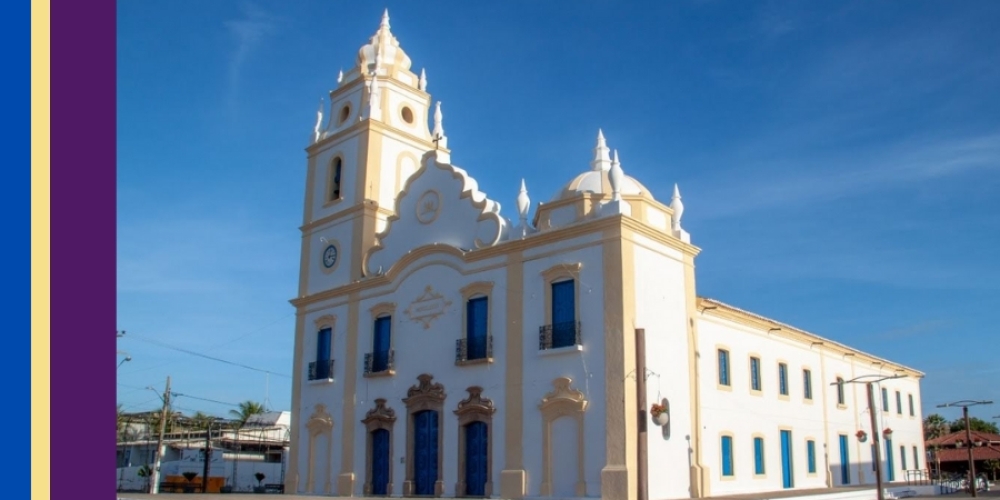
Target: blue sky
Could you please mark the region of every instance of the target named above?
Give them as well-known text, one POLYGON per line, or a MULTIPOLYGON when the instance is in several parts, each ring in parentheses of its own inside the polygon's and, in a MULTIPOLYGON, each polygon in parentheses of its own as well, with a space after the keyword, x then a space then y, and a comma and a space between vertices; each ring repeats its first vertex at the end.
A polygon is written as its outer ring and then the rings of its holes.
POLYGON ((653 2, 621 5, 617 2, 273 2, 184 0, 164 3, 118 2, 118 328, 127 332, 117 345, 133 357, 118 368, 118 401, 131 411, 155 408, 167 374, 171 376, 178 409, 223 415, 232 407, 221 403, 268 399, 274 409, 290 408, 294 311, 288 301, 296 292, 307 142, 318 102, 335 84, 337 71, 353 67, 358 48, 376 31, 383 7, 390 10, 392 30, 418 70, 426 67, 429 91, 442 105, 453 162, 469 171, 511 219, 520 180, 524 176, 533 204, 547 200, 568 180, 587 168, 598 127, 621 156, 622 167, 665 202, 677 181, 685 202, 684 225, 702 251, 697 261, 698 292, 924 371, 924 414, 937 411, 952 419, 960 412, 935 410, 932 405, 960 399, 994 399, 997 404, 970 410, 981 419, 1000 414, 1000 331, 995 314, 1000 308, 1000 92, 1000 2, 653 2), (172 349, 179 348, 270 372, 254 371, 172 349))

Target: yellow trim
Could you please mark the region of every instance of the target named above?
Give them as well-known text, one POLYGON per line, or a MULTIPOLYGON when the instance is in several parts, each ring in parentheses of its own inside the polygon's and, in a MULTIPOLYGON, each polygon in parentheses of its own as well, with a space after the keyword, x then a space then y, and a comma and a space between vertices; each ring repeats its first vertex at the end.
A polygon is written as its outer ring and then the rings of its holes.
POLYGON ((691 398, 690 409, 692 436, 689 446, 693 448, 692 459, 689 469, 689 483, 691 487, 691 497, 696 498, 711 497, 711 469, 705 466, 703 458, 704 448, 701 420, 701 357, 698 339, 698 323, 695 319, 698 313, 697 305, 696 282, 694 259, 697 252, 683 254, 685 295, 687 326, 689 376, 688 381, 691 398))
MULTIPOLYGON (((354 397, 344 397, 342 403, 342 437, 341 472, 338 478, 338 496, 352 496, 354 489, 355 406, 356 402, 354 397)), ((358 358, 358 335, 354 333, 345 334, 346 342, 344 358, 344 374, 343 395, 349 395, 357 394, 358 358)), ((359 305, 357 293, 351 293, 348 298, 347 332, 358 332, 359 322, 359 305)), ((331 466, 330 474, 334 473, 331 466)))
POLYGON ((748 362, 748 369, 749 383, 748 388, 751 395, 754 396, 762 397, 763 393, 763 376, 761 372, 762 364, 762 359, 761 355, 755 352, 749 353, 748 362), (761 389, 753 389, 753 360, 757 359, 758 369, 758 385, 761 389))
POLYGON ((718 438, 716 442, 719 450, 719 479, 722 481, 735 481, 737 476, 737 468, 736 451, 737 445, 736 440, 732 431, 725 430, 718 433, 718 438), (729 437, 731 445, 729 456, 731 462, 730 467, 732 474, 728 476, 724 474, 724 455, 722 445, 722 437, 729 437))
POLYGON ((577 478, 575 486, 575 493, 577 497, 586 497, 585 464, 585 412, 588 406, 588 402, 585 395, 579 390, 571 388, 571 379, 567 377, 559 377, 552 381, 554 389, 543 397, 539 407, 542 417, 542 476, 540 490, 540 496, 553 496, 552 486, 554 451, 552 440, 552 425, 555 420, 561 417, 569 417, 576 419, 577 449, 577 478))
POLYGON ((524 316, 523 310, 524 294, 523 254, 519 251, 509 254, 506 263, 506 293, 505 364, 504 380, 505 385, 504 438, 504 468, 501 472, 500 481, 500 494, 502 498, 519 500, 526 495, 527 475, 523 463, 523 416, 524 406, 523 386, 524 374, 523 370, 524 316))
POLYGON ((383 207, 370 207, 360 203, 353 206, 300 226, 299 229, 302 233, 307 234, 311 233, 318 228, 329 225, 335 225, 335 223, 368 210, 373 210, 375 214, 382 215, 387 217, 395 213, 383 207))
POLYGON ((766 447, 767 440, 764 434, 759 432, 751 434, 751 441, 752 445, 751 450, 753 454, 753 479, 766 479, 768 470, 767 463, 767 445, 766 447), (758 438, 761 439, 762 465, 764 473, 759 474, 756 471, 756 443, 753 441, 758 438))
POLYGON ((818 387, 819 387, 823 416, 823 454, 825 466, 824 470, 826 475, 825 483, 827 488, 832 488, 834 480, 832 470, 832 464, 830 458, 830 443, 829 439, 830 435, 829 427, 830 415, 828 412, 828 397, 826 392, 827 382, 825 361, 826 357, 821 352, 819 353, 820 363, 821 382, 818 387))
POLYGON ((327 439, 327 460, 328 468, 323 487, 324 494, 329 495, 332 489, 331 480, 332 471, 329 467, 332 461, 334 447, 332 430, 334 425, 331 415, 326 410, 325 404, 316 404, 313 412, 305 426, 308 432, 307 455, 306 490, 310 493, 315 493, 315 482, 314 472, 318 469, 315 456, 316 448, 316 441, 324 435, 327 439))
POLYGON ((294 493, 299 491, 299 461, 298 448, 301 431, 300 417, 304 412, 301 406, 302 399, 301 394, 302 376, 304 372, 302 366, 304 359, 305 314, 301 309, 296 312, 296 321, 293 354, 292 399, 292 416, 289 436, 294 452, 289 454, 288 469, 285 478, 285 491, 294 493))

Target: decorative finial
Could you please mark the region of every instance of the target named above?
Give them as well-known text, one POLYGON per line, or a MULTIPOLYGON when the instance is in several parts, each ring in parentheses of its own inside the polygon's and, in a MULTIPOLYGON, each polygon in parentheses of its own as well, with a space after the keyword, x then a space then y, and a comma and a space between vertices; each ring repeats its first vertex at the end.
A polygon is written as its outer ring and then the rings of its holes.
POLYGON ((517 204, 521 225, 525 227, 530 206, 530 200, 527 193, 525 181, 522 177, 520 190, 517 199, 517 204))
POLYGON ((344 75, 343 71, 341 68, 338 73, 337 80, 338 85, 342 83, 344 75))
POLYGON ((597 139, 597 143, 594 149, 594 157, 591 163, 592 170, 599 171, 605 171, 610 169, 610 163, 609 150, 607 146, 603 131, 599 128, 597 139))
POLYGON ((317 142, 320 137, 320 129, 323 117, 323 98, 321 97, 319 101, 319 106, 317 111, 317 115, 316 122, 314 127, 314 131, 313 142, 317 142))
POLYGON ((388 10, 386 7, 382 16, 380 24, 380 28, 390 29, 389 20, 389 15, 388 10))
POLYGON ((443 115, 441 109, 441 102, 437 101, 433 117, 434 119, 434 125, 433 129, 432 134, 435 139, 440 139, 444 137, 443 120, 443 115))
POLYGON ((427 83, 426 74, 424 69, 422 67, 418 84, 418 89, 422 91, 426 91, 427 83))
POLYGON ((619 162, 617 150, 614 150, 613 157, 608 175, 610 184, 612 189, 612 201, 621 201, 621 196, 620 192, 624 174, 619 162))
POLYGON ((673 231, 677 232, 681 230, 681 219, 684 211, 684 207, 679 190, 678 186, 675 182, 673 194, 670 206, 673 211, 672 227, 673 231))

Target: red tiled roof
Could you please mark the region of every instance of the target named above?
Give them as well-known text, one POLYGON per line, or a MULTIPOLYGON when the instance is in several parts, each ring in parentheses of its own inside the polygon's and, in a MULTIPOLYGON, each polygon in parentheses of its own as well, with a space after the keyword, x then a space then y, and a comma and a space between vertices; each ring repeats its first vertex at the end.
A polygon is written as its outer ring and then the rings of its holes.
MULTIPOLYGON (((964 430, 955 432, 933 439, 926 441, 926 446, 954 447, 959 442, 965 443, 967 440, 966 433, 964 430)), ((1000 435, 991 433, 975 431, 971 431, 972 442, 985 442, 994 444, 995 446, 1000 445, 1000 435)))
MULTIPOLYGON (((936 455, 935 459, 941 462, 968 462, 968 448, 943 448, 935 451, 936 455)), ((993 459, 1000 460, 1000 447, 990 446, 982 446, 978 447, 973 447, 973 460, 977 461, 984 460, 989 460, 993 459)))

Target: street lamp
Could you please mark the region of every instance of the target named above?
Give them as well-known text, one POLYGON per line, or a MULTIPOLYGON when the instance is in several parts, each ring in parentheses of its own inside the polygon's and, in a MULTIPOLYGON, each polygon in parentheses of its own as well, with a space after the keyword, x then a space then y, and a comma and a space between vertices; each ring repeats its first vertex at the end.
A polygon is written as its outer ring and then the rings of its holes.
POLYGON ((968 406, 992 404, 992 401, 961 400, 960 401, 937 405, 937 408, 954 407, 963 407, 963 416, 966 428, 966 435, 968 446, 969 474, 969 483, 970 493, 972 497, 978 497, 975 478, 975 470, 973 454, 974 445, 971 438, 971 430, 968 413, 968 406))
POLYGON ((118 364, 116 368, 116 370, 123 364, 132 360, 131 356, 126 353, 124 353, 121 351, 119 351, 119 354, 125 354, 125 357, 118 364))
POLYGON ((886 380, 906 377, 908 375, 902 374, 898 374, 890 376, 886 376, 878 374, 871 374, 859 376, 847 381, 835 381, 829 385, 839 385, 851 383, 862 383, 866 384, 868 407, 871 421, 875 467, 875 472, 877 491, 877 500, 885 500, 882 485, 881 454, 879 440, 880 436, 877 425, 876 410, 874 395, 874 384, 886 380), (866 380, 874 377, 874 380, 866 380))

